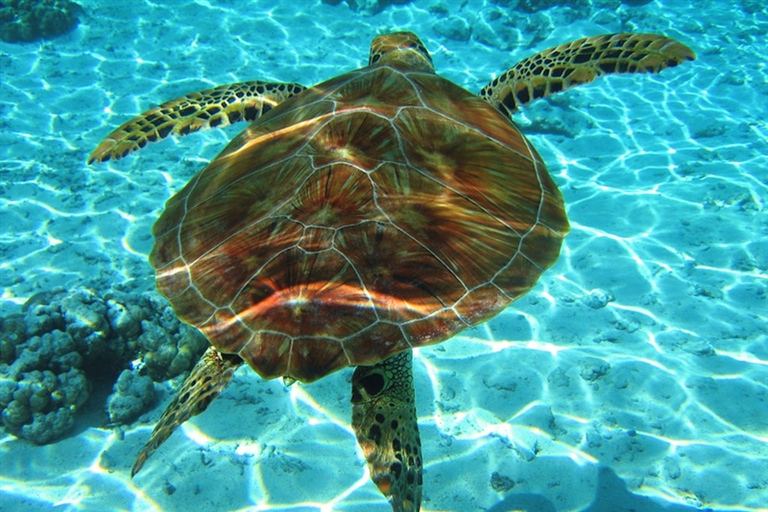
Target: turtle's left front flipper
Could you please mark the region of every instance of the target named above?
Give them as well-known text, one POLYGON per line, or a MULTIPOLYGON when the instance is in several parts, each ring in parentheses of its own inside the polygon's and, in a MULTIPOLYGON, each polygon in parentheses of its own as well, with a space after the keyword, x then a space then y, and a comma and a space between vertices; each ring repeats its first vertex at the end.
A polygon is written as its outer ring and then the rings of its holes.
POLYGON ((295 83, 273 83, 258 81, 250 81, 226 85, 193 93, 177 98, 145 112, 122 125, 105 138, 89 156, 88 163, 116 160, 142 148, 149 143, 160 141, 173 134, 181 136, 203 130, 223 127, 240 121, 253 121, 287 99, 304 91, 306 87, 295 83))
POLYGON ((132 477, 141 469, 147 459, 180 425, 193 416, 202 413, 230 382, 235 370, 244 362, 240 357, 221 353, 210 346, 195 366, 177 394, 170 403, 156 425, 148 441, 136 459, 131 472, 132 477))
POLYGON ((372 366, 357 367, 352 378, 353 427, 368 464, 372 480, 389 500, 394 512, 419 512, 422 490, 422 454, 416 414, 411 351, 407 350, 372 366))
POLYGON ((624 33, 620 34, 609 34, 585 38, 543 51, 523 60, 484 87, 478 95, 509 117, 522 105, 581 84, 589 83, 599 76, 617 73, 655 73, 686 61, 695 59, 695 53, 687 46, 673 39, 661 35, 624 33))

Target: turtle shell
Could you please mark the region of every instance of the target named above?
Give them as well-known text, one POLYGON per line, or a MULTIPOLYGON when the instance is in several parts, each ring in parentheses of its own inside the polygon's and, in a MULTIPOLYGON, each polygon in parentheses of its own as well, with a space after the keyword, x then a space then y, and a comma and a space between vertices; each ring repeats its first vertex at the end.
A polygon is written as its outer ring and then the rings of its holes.
POLYGON ((512 122, 479 97, 431 72, 415 72, 379 65, 356 70, 311 88, 279 105, 239 134, 222 153, 169 200, 153 230, 156 240, 150 259, 156 270, 158 288, 182 320, 199 328, 219 351, 240 355, 264 378, 286 376, 308 382, 350 365, 370 365, 409 348, 441 342, 468 327, 491 318, 531 288, 541 273, 557 259, 568 225, 561 196, 539 155, 512 122))

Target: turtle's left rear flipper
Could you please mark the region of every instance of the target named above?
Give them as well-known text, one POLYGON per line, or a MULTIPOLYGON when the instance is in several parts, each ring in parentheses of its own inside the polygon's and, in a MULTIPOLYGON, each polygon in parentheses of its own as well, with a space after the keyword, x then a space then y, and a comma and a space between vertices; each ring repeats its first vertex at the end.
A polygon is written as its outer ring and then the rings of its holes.
POLYGON ((144 113, 122 125, 105 138, 89 156, 88 163, 116 160, 142 148, 151 142, 158 142, 173 134, 181 136, 203 130, 222 127, 241 121, 253 121, 287 99, 305 90, 304 86, 294 83, 273 83, 258 81, 250 81, 226 85, 185 95, 165 103, 144 113))
POLYGON ((243 362, 240 357, 220 353, 211 346, 197 363, 177 394, 166 409, 156 425, 147 443, 139 454, 132 468, 131 474, 132 478, 142 467, 149 456, 186 420, 204 411, 229 383, 235 371, 243 362))
POLYGON ((353 428, 368 463, 371 477, 382 493, 388 498, 394 512, 419 512, 422 490, 422 464, 421 443, 418 429, 413 382, 411 350, 407 350, 372 366, 357 366, 352 378, 353 428))
POLYGON ((589 83, 599 76, 617 73, 655 73, 686 61, 695 59, 695 53, 687 46, 673 39, 661 35, 623 33, 588 37, 545 50, 523 60, 484 87, 478 94, 509 117, 522 105, 581 84, 589 83))

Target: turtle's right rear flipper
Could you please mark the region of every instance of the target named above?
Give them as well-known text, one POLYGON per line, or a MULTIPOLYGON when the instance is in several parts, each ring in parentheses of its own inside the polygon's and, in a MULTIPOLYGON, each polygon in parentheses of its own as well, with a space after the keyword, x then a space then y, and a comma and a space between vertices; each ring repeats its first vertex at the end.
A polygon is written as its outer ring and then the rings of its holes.
POLYGON ((222 127, 242 121, 253 121, 287 99, 305 90, 304 86, 294 83, 273 83, 258 81, 250 81, 226 85, 189 94, 167 102, 142 114, 119 127, 104 139, 89 157, 88 163, 119 159, 145 146, 149 143, 161 141, 171 135, 181 136, 203 130, 222 127))
POLYGON ((419 512, 422 495, 422 463, 421 444, 416 413, 411 351, 407 350, 384 360, 372 366, 358 366, 352 376, 352 400, 353 406, 352 425, 369 467, 371 479, 388 499, 393 512, 419 512))
POLYGON ((149 440, 139 454, 132 468, 131 474, 132 478, 142 467, 149 456, 186 420, 204 411, 221 392, 231 380, 234 372, 243 362, 240 357, 220 353, 210 346, 195 366, 177 394, 168 406, 159 420, 152 433, 149 440))
POLYGON ((523 60, 484 87, 478 95, 509 117, 521 106, 536 100, 581 84, 587 84, 601 75, 623 73, 656 73, 664 69, 696 58, 693 50, 678 41, 661 35, 624 33, 588 37, 545 50, 523 60))

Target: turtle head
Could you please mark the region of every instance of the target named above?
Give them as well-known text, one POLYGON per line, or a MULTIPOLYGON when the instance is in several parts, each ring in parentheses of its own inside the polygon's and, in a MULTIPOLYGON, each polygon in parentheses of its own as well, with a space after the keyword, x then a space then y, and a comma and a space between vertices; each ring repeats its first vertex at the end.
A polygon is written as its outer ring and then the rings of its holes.
POLYGON ((376 37, 372 42, 369 60, 369 65, 390 65, 396 68, 402 69, 434 72, 431 56, 419 38, 411 32, 395 32, 376 37))

